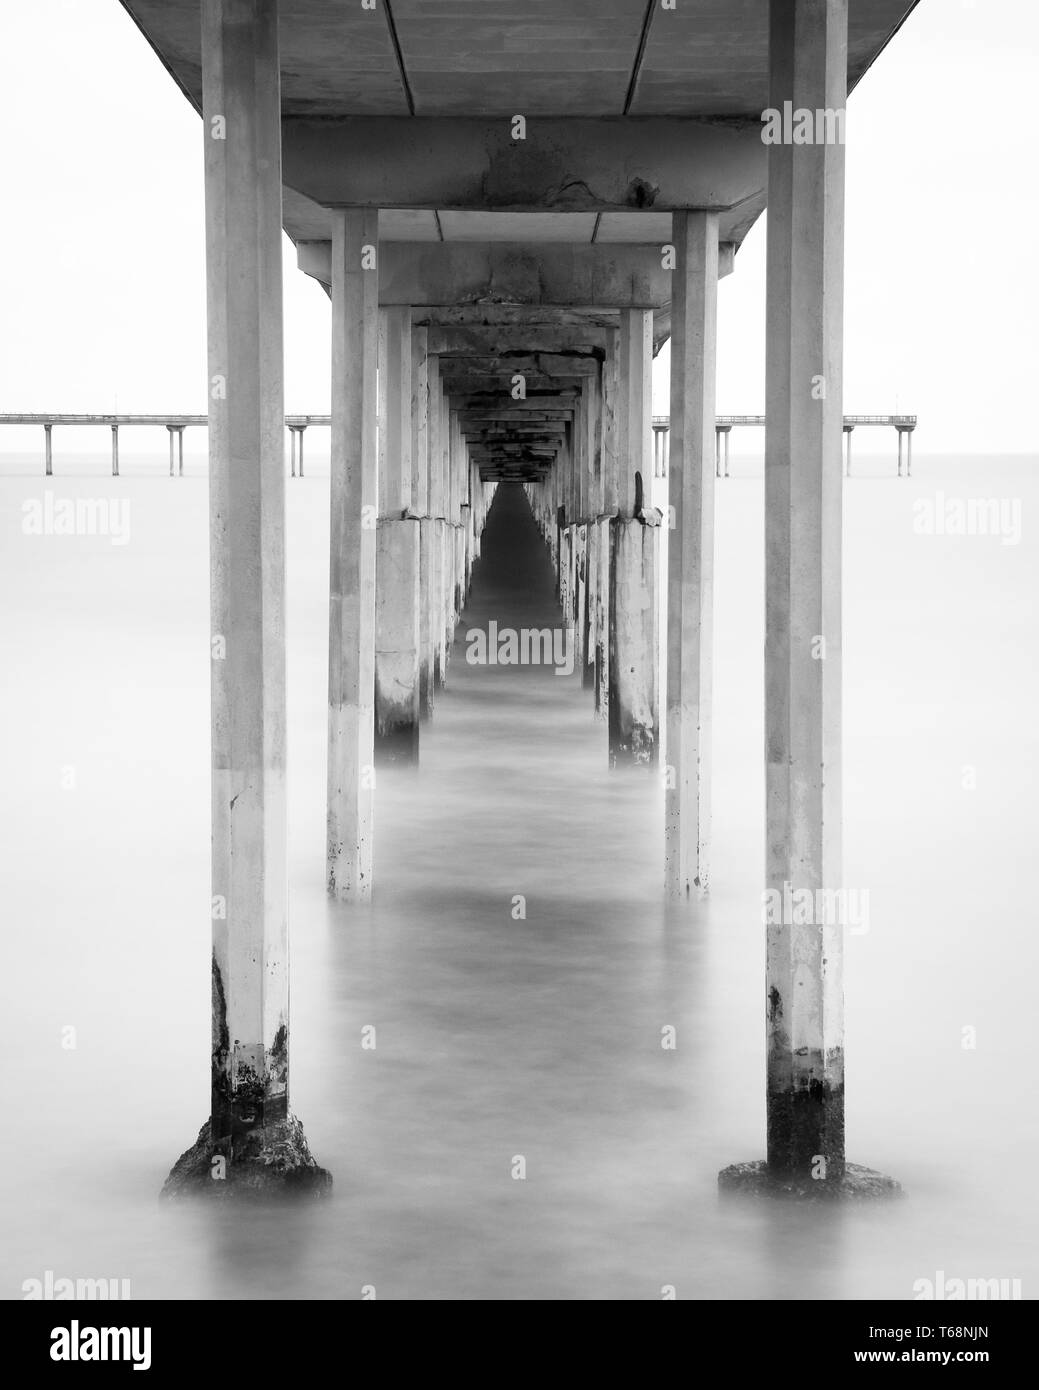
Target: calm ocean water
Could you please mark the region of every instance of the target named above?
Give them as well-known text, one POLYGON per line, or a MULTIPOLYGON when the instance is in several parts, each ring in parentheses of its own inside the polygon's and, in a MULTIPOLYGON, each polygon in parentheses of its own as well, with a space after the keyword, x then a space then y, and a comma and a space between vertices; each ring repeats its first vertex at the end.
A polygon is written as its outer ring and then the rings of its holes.
MULTIPOLYGON (((129 1278, 134 1298, 357 1298, 368 1284, 383 1298, 658 1298, 667 1284, 682 1298, 909 1298, 921 1277, 1020 1277, 1026 1298, 1039 1293, 1039 1226, 1033 1176, 1039 1157, 1034 1017, 1039 669, 1039 458, 916 458, 914 479, 896 481, 892 459, 858 459, 845 501, 846 883, 869 889, 869 931, 847 940, 848 1157, 898 1176, 909 1198, 879 1209, 826 1210, 718 1203, 717 1169, 763 1154, 763 530, 761 462, 737 457, 718 491, 713 895, 707 905, 669 912, 660 898, 662 793, 650 779, 611 775, 587 690, 543 668, 469 668, 459 644, 416 771, 378 774, 376 902, 365 911, 330 906, 323 885, 328 510, 327 465, 314 451, 288 493, 293 1107, 337 1185, 328 1204, 259 1214, 159 1206, 160 1184, 203 1120, 208 1096, 209 964, 208 547, 204 466, 191 456, 184 480, 165 478, 166 460, 124 454, 122 479, 106 478, 104 457, 59 457, 59 476, 45 481, 35 454, 0 459, 0 637, 7 667, 0 724, 9 1122, 0 1199, 0 1294, 20 1298, 22 1280, 44 1276, 129 1278), (127 538, 25 534, 24 521, 57 500, 126 501, 127 538), (1021 536, 920 534, 921 518, 967 496, 1004 500, 1021 536), (361 1050, 361 1028, 376 1026, 376 1051, 361 1050), (678 1030, 674 1052, 659 1046, 666 1025, 678 1030), (511 918, 515 894, 526 896, 526 920, 511 918), (526 1180, 511 1177, 514 1156, 525 1156, 526 1180)), ((538 627, 554 620, 543 555, 490 553, 466 622, 538 627)))

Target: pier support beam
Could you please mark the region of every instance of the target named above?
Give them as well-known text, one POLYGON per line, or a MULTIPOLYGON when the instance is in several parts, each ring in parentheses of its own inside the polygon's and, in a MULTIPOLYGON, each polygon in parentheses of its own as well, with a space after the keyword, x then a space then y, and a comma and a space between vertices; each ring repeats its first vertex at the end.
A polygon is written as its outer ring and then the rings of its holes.
POLYGON ((291 439, 290 443, 291 455, 290 467, 292 477, 304 477, 304 452, 303 445, 306 426, 289 425, 291 439))
POLYGON ((331 1178, 313 1162, 299 1123, 289 1112, 287 881, 285 752, 284 501, 280 117, 277 0, 214 0, 203 8, 204 130, 221 116, 226 139, 205 139, 209 379, 225 388, 212 394, 209 416, 212 693, 212 1117, 168 1178, 163 1195, 269 1190, 324 1192, 331 1178))
POLYGON ((410 310, 403 307, 380 310, 380 351, 379 518, 377 540, 375 646, 375 749, 381 760, 413 763, 419 756, 419 672, 420 522, 408 515, 412 502, 412 331, 410 310))
POLYGON ((609 765, 654 765, 659 757, 660 728, 657 665, 657 619, 656 586, 659 528, 653 524, 656 514, 644 518, 639 502, 652 476, 652 312, 636 310, 621 312, 618 384, 615 408, 615 451, 610 462, 616 474, 605 495, 615 502, 617 513, 612 523, 610 544, 608 702, 609 765))
MULTIPOLYGON (((826 895, 842 888, 841 688, 842 335, 845 147, 838 143, 770 145, 768 191, 765 513, 766 543, 766 919, 767 1162, 726 1169, 719 1178, 723 1188, 761 1188, 810 1196, 830 1196, 875 1191, 886 1180, 846 1166, 844 1129, 843 926, 826 895)), ((844 111, 847 91, 847 0, 770 0, 770 106, 844 111)))
POLYGON ((381 761, 416 763, 419 753, 420 686, 419 681, 420 658, 419 591, 420 569, 420 520, 383 517, 378 522, 375 661, 375 750, 381 761))
POLYGON ((331 481, 328 781, 328 889, 335 898, 352 903, 370 902, 372 891, 376 553, 377 479, 378 251, 377 213, 372 210, 333 211, 332 280, 331 481))
POLYGON ((183 444, 184 426, 167 425, 169 437, 169 477, 175 476, 175 440, 176 444, 179 476, 183 477, 184 465, 184 448, 183 444))
POLYGON ((609 752, 610 766, 655 765, 659 755, 659 701, 657 685, 657 611, 654 594, 658 563, 659 528, 640 519, 617 517, 611 522, 610 549, 609 752))
POLYGON ((670 898, 684 900, 695 888, 702 896, 708 888, 713 614, 715 441, 715 397, 717 340, 718 220, 716 213, 674 213, 672 238, 676 251, 672 299, 670 446, 668 489, 669 517, 667 672, 667 776, 665 782, 665 875, 670 898))

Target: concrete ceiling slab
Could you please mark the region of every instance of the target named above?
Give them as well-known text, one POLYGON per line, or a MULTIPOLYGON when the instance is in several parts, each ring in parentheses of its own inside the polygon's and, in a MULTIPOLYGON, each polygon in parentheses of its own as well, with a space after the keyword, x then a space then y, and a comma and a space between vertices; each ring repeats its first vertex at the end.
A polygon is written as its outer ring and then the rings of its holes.
POLYGON ((671 240, 672 221, 670 213, 636 213, 606 212, 601 215, 595 238, 596 243, 662 244, 671 240))
POLYGON ((439 213, 445 241, 569 242, 590 242, 595 228, 596 213, 536 213, 462 212, 445 210, 439 213))
MULTIPOLYGON (((606 114, 758 117, 767 103, 768 6, 765 0, 678 0, 672 11, 651 0, 442 0, 379 0, 372 11, 345 0, 280 0, 283 113, 296 116, 393 115, 593 116, 606 114)), ((199 0, 121 0, 125 7, 196 108, 201 106, 201 56, 199 0)), ((849 84, 854 87, 917 0, 849 0, 849 84)))
MULTIPOLYGON (((768 5, 765 0, 680 0, 666 11, 657 0, 397 0, 380 0, 369 10, 357 0, 280 0, 281 96, 285 117, 535 117, 659 116, 756 121, 767 104, 768 5)), ((478 220, 499 214, 436 212, 419 206, 380 213, 380 235, 384 240, 418 242, 439 240, 552 242, 659 243, 670 237, 667 214, 606 211, 598 215, 557 213, 522 230, 478 220)), ((120 0, 164 66, 198 111, 202 100, 200 0, 120 0)), ((918 0, 849 0, 848 79, 853 88, 914 7, 918 0)), ((331 224, 320 202, 295 188, 285 188, 284 224, 295 241, 327 240, 331 224)), ((724 214, 722 239, 738 245, 765 205, 763 191, 724 214)))

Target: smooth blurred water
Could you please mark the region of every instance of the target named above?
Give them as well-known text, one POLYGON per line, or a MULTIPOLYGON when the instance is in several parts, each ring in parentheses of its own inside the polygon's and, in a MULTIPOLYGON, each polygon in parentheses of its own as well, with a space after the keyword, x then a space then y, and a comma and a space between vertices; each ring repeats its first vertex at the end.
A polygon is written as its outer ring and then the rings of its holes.
MULTIPOLYGON (((203 1122, 208 1096, 209 988, 207 495, 200 465, 169 481, 164 460, 123 455, 123 478, 104 477, 104 458, 61 460, 62 476, 42 480, 37 458, 7 459, 0 483, 4 932, 9 1114, 1 1199, 0 1290, 10 1298, 41 1275, 130 1278, 134 1297, 358 1298, 372 1284, 381 1298, 658 1298, 667 1284, 682 1298, 908 1298, 920 1277, 1017 1277, 1035 1295, 1039 1110, 1034 1061, 1037 631, 1039 459, 918 459, 912 481, 864 457, 847 487, 845 587, 846 883, 870 889, 870 931, 847 941, 848 1156, 901 1178, 909 1198, 882 1208, 830 1210, 718 1202, 716 1171, 729 1162, 763 1156, 763 495, 759 463, 738 458, 718 489, 714 860, 710 903, 668 911, 660 896, 662 792, 650 778, 610 775, 590 692, 545 668, 468 667, 459 641, 416 771, 378 773, 376 901, 368 911, 330 906, 323 891, 328 495, 319 460, 288 487, 293 1106, 336 1186, 329 1203, 259 1213, 158 1205, 164 1174, 203 1122), (937 491, 1022 499, 1023 539, 915 535, 912 503, 937 491), (22 504, 49 489, 58 497, 126 498, 131 504, 131 541, 22 534, 22 504), (677 1050, 660 1048, 664 1026, 677 1028, 677 1050), (377 1050, 361 1049, 364 1026, 376 1027, 377 1050), (526 896, 526 920, 512 920, 515 894, 526 896), (526 1180, 511 1178, 514 1155, 526 1158, 526 1180)), ((542 626, 554 621, 543 552, 489 552, 466 622, 542 626)))

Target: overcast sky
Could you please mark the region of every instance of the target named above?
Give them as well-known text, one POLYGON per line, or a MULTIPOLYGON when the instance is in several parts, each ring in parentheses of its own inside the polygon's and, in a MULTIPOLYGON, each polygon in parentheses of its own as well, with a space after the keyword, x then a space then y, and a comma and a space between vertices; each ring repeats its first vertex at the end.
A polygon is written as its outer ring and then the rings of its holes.
MULTIPOLYGON (((915 411, 921 420, 916 447, 921 452, 1039 452, 1034 400, 1039 382, 1035 99, 1039 64, 1039 4, 1034 0, 923 0, 917 11, 849 100, 845 410, 852 412, 915 411)), ((201 123, 116 0, 34 0, 0 7, 0 94, 5 215, 0 221, 0 411, 204 411, 205 349, 201 123)), ((764 221, 750 235, 720 293, 719 412, 761 412, 764 393, 764 221)), ((298 272, 286 239, 286 408, 325 413, 329 403, 329 305, 323 290, 298 272)), ((655 371, 656 410, 667 411, 666 349, 655 371)), ((85 446, 107 448, 94 432, 85 446)))

